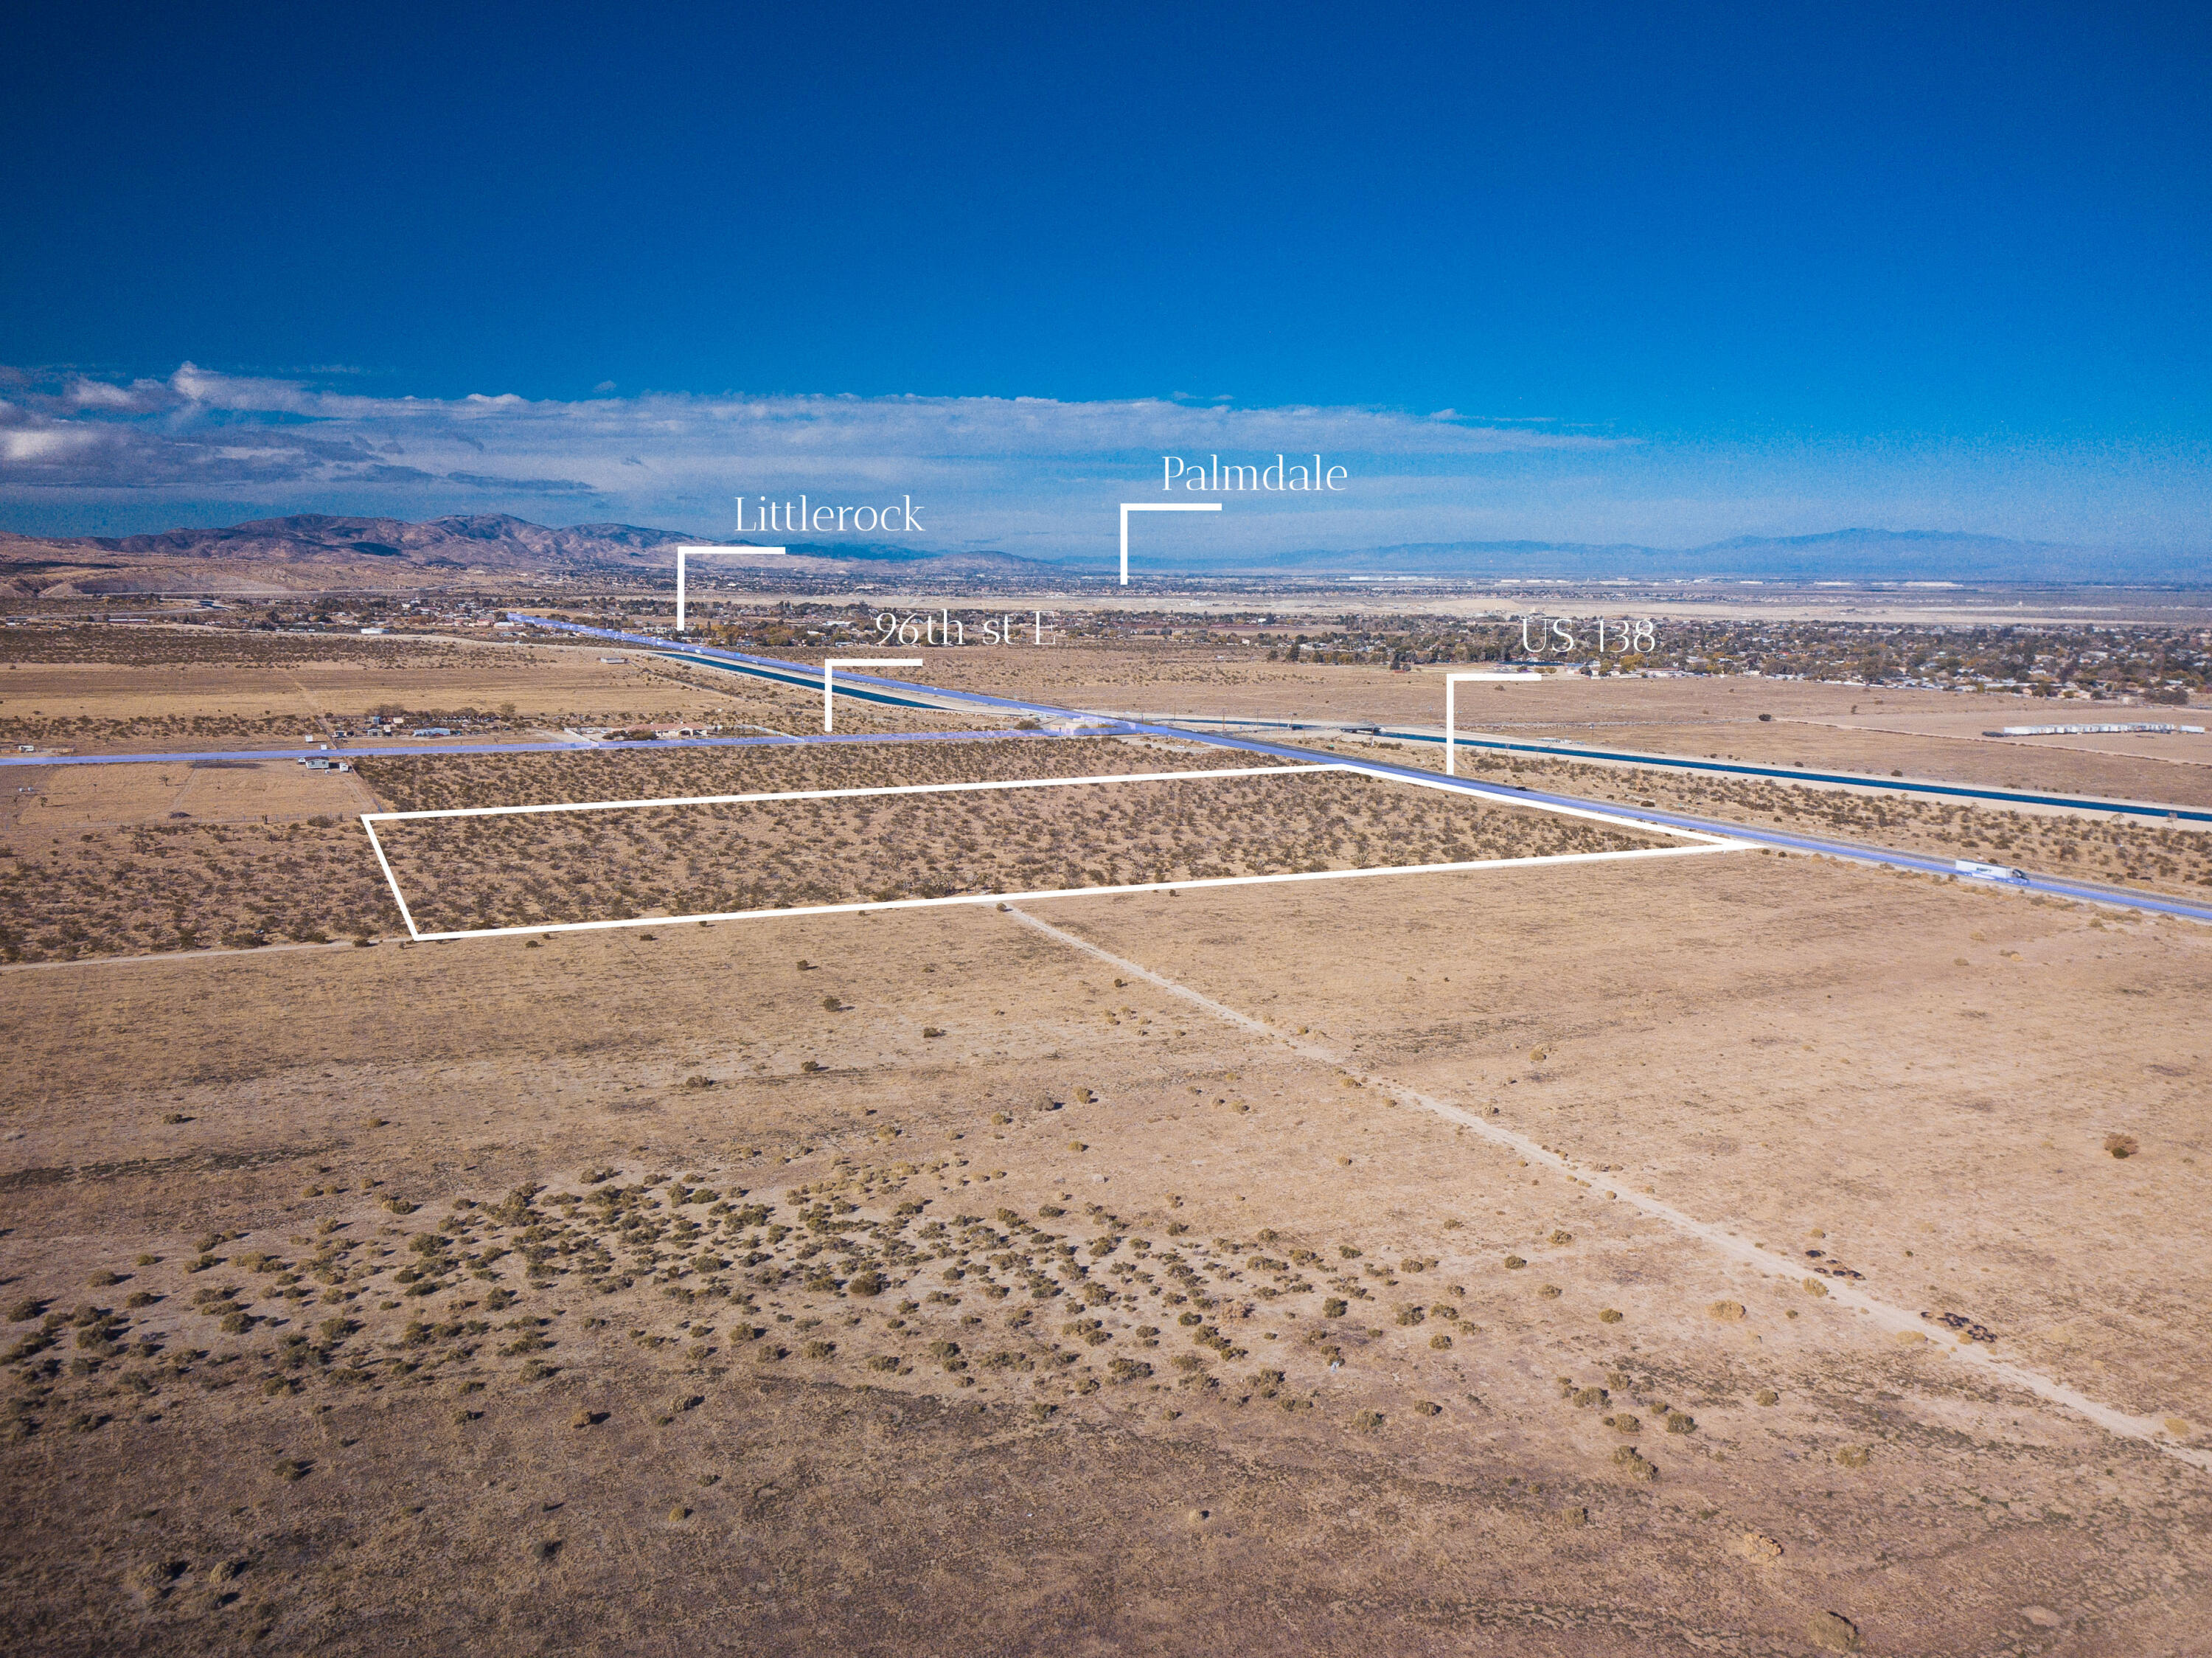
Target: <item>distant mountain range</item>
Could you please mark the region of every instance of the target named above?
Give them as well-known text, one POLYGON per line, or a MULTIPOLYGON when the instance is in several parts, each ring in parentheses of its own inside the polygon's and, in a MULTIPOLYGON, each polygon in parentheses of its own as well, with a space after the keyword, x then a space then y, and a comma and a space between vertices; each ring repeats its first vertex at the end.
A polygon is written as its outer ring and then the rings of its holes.
MULTIPOLYGON (((417 523, 392 518, 299 515, 221 527, 188 528, 124 537, 25 537, 0 531, 0 593, 58 597, 129 594, 188 594, 241 597, 277 597, 331 588, 411 589, 458 584, 471 578, 550 575, 602 576, 673 566, 675 546, 701 541, 701 537, 611 522, 550 528, 507 515, 453 515, 417 523)), ((848 575, 854 562, 921 562, 934 575, 1055 573, 1048 567, 995 553, 933 554, 908 548, 861 545, 827 546, 777 562, 783 575, 848 575)))
MULTIPOLYGON (((0 594, 58 598, 131 593, 274 598, 335 588, 418 589, 527 576, 606 576, 673 566, 675 546, 699 539, 672 531, 606 522, 552 528, 506 515, 453 515, 417 523, 391 518, 301 515, 233 525, 113 538, 25 537, 0 531, 0 594)), ((1192 561, 1176 574, 1312 578, 1393 575, 1453 579, 1875 581, 2080 582, 2197 579, 2194 569, 2154 575, 2160 563, 2080 547, 1963 533, 1849 529, 1790 538, 1741 537, 1686 550, 1530 541, 1468 541, 1271 554, 1264 566, 1238 555, 1192 561)), ((819 545, 776 563, 775 576, 850 582, 869 564, 900 565, 921 581, 985 577, 1055 582, 1099 571, 1100 559, 1042 562, 989 552, 950 553, 878 544, 819 545)))

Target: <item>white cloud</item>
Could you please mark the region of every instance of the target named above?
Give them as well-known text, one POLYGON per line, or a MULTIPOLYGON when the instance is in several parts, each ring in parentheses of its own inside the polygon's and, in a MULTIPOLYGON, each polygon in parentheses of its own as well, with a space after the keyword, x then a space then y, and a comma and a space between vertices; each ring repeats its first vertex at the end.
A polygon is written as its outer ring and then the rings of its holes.
POLYGON ((1167 398, 1080 403, 1033 398, 646 393, 559 402, 491 393, 447 399, 373 396, 296 380, 226 375, 186 363, 165 381, 51 377, 0 367, 0 522, 93 512, 194 522, 195 514, 324 510, 409 516, 499 509, 562 523, 614 520, 708 534, 728 533, 736 495, 860 504, 912 494, 932 545, 1061 557, 1112 546, 1117 501, 1159 497, 1161 455, 1250 460, 1318 453, 1348 469, 1348 489, 1333 496, 1231 496, 1220 518, 1144 527, 1148 545, 1264 561, 1270 554, 1516 539, 1685 546, 1741 534, 1800 534, 1856 526, 1968 531, 2035 539, 2201 551, 2211 469, 2201 448, 2131 454, 1966 444, 1657 445, 1575 432, 1554 421, 1322 405, 1245 408, 1167 398))
POLYGON ((91 408, 129 409, 137 407, 140 401, 140 394, 129 388, 79 377, 71 381, 64 395, 68 400, 80 407, 91 408))
POLYGON ((28 465, 52 465, 64 460, 71 453, 97 443, 97 433, 47 426, 0 430, 0 460, 28 465))
POLYGON ((1441 466, 1465 458, 1601 449, 1609 441, 1362 408, 1301 406, 1256 410, 1184 405, 1164 399, 1077 404, 1042 399, 652 394, 562 402, 477 393, 451 399, 371 397, 290 381, 225 375, 185 363, 167 381, 111 384, 76 376, 58 392, 31 391, 0 410, 8 443, 0 491, 137 491, 183 498, 257 491, 289 502, 330 493, 381 493, 392 513, 451 509, 452 502, 567 495, 604 512, 708 528, 727 515, 734 496, 806 492, 817 501, 892 492, 927 498, 956 540, 1002 533, 983 520, 1153 489, 1159 454, 1255 457, 1322 453, 1364 480, 1407 463, 1441 466))

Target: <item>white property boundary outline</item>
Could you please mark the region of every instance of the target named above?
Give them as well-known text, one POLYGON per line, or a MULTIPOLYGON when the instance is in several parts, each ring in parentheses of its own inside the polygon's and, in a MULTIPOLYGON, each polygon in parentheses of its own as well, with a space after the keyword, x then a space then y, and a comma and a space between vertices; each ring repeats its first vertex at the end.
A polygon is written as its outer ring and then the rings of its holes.
MULTIPOLYGON (((1650 1195, 1603 1179, 1605 1170, 1590 1168, 1489 1119, 1374 1072, 1322 1044, 1284 1031, 1018 909, 1012 917, 1040 934, 1141 980, 1251 1034, 1271 1040, 1468 1130, 1526 1160, 1605 1195, 1714 1248, 1723 1257, 1786 1280, 1802 1276, 1804 1268, 1788 1257, 1746 1240, 1717 1222, 1702 1221, 1650 1195)), ((1828 1299, 1872 1316, 1878 1329, 1926 1336, 1930 1355, 1953 1356, 1990 1380, 2009 1384, 2078 1415, 2115 1436, 2137 1442, 2203 1472, 2212 1472, 2212 1453, 2178 1442, 2160 1417, 2139 1416, 2112 1407, 2042 1373, 1998 1357, 1971 1342, 1949 1346, 1936 1340, 1919 1316, 1838 1279, 1823 1279, 1828 1299)), ((1712 850, 1688 847, 1662 851, 1712 850)))
POLYGON ((738 547, 704 545, 679 545, 677 549, 676 631, 687 631, 685 616, 686 578, 687 555, 755 556, 787 556, 787 549, 783 547, 738 547))
POLYGON ((1489 796, 1449 784, 1386 772, 1350 760, 1262 766, 699 796, 372 813, 360 818, 412 941, 439 942, 687 923, 840 914, 1152 892, 1607 862, 1753 850, 1752 843, 1662 826, 1597 810, 1489 796), (1381 782, 1440 789, 1458 796, 1599 822, 1695 843, 1679 846, 1336 870, 1308 871, 1006 893, 967 893, 939 897, 427 932, 418 930, 374 826, 382 822, 705 805, 874 797, 1327 772, 1348 772, 1381 782))
POLYGON ((1128 558, 1129 513, 1133 511, 1220 511, 1223 503, 1124 503, 1120 504, 1120 585, 1128 584, 1128 558))

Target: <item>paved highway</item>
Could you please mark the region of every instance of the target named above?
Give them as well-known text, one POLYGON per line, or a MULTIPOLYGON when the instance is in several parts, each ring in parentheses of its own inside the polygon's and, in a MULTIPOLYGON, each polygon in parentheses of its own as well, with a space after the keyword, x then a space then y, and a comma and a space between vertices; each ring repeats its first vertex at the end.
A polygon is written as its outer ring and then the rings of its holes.
MULTIPOLYGON (((1661 769, 1874 789, 1901 793, 2087 811, 2164 821, 2169 820, 2212 826, 2212 810, 2095 797, 1932 782, 1587 747, 1582 746, 1459 735, 1454 747, 1514 752, 1571 759, 1611 761, 1661 769)), ((1442 746, 1443 735, 1417 728, 1376 728, 1382 735, 1442 746)))
POLYGON ((349 760, 362 757, 583 752, 645 748, 731 747, 1004 740, 1012 737, 1050 740, 1070 735, 1060 731, 1013 732, 995 730, 958 732, 769 735, 727 738, 711 737, 480 744, 343 746, 291 749, 0 756, 0 766, 52 766, 321 759, 349 760))
MULTIPOLYGON (((1456 735, 1454 748, 1506 752, 1574 760, 1610 762, 1655 769, 1832 785, 2015 805, 2051 808, 2212 826, 2212 809, 2185 808, 2172 804, 1942 783, 1632 751, 1619 751, 1562 742, 1547 742, 1464 734, 1456 735)), ((1441 731, 1351 721, 1243 719, 1212 720, 1117 713, 1114 717, 1175 725, 1194 734, 1227 728, 1346 730, 1437 746, 1444 741, 1441 731)))

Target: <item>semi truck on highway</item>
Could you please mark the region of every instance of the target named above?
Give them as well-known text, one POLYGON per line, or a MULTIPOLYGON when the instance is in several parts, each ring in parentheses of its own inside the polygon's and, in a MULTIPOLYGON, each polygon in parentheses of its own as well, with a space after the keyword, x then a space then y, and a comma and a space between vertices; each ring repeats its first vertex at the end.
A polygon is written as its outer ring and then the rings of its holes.
POLYGON ((1958 875, 1972 878, 2013 881, 2027 881, 2029 878, 2027 871, 2018 868, 1965 859, 1954 860, 1954 869, 1958 875))

